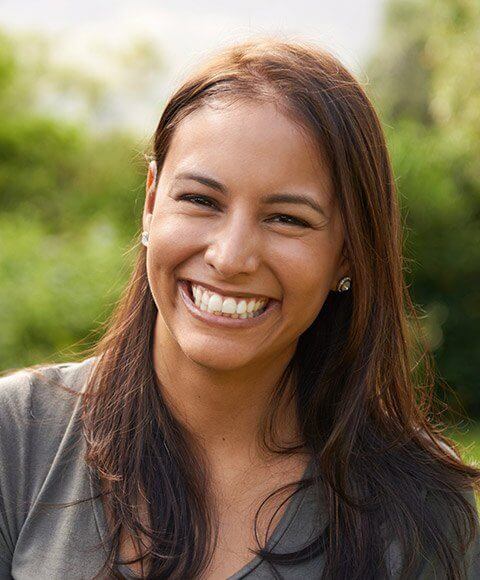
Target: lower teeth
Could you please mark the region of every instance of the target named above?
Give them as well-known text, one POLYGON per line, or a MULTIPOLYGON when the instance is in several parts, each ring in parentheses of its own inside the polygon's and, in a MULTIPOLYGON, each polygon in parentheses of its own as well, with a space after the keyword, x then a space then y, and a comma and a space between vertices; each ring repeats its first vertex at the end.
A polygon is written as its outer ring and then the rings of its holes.
MULTIPOLYGON (((248 316, 242 316, 238 314, 232 314, 216 312, 209 312, 210 315, 211 314, 222 317, 238 319, 239 318, 243 319, 254 318, 258 316, 263 313, 266 309, 266 307, 264 307, 252 313, 252 315, 248 316)), ((207 312, 209 311, 205 310, 202 312, 207 312)), ((197 306, 198 309, 202 311, 201 309, 197 306)))
MULTIPOLYGON (((234 315, 225 313, 217 312, 211 312, 211 314, 228 318, 244 318, 242 319, 254 318, 262 314, 266 309, 267 305, 254 312, 249 316, 243 317, 238 314, 234 315)), ((191 286, 189 289, 189 295, 191 300, 196 307, 201 311, 200 307, 195 304, 195 301, 192 295, 191 286)), ((245 314, 250 314, 249 312, 245 314)), ((206 310, 203 312, 207 312, 206 310)))

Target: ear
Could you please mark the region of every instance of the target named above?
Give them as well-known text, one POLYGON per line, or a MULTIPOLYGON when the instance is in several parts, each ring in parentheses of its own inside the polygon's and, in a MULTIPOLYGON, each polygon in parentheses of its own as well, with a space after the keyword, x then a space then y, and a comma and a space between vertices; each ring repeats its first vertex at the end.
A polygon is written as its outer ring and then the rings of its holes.
POLYGON ((143 214, 143 231, 149 231, 150 223, 153 216, 153 211, 155 202, 157 182, 157 168, 156 161, 152 160, 149 164, 148 169, 146 183, 146 195, 143 214))
POLYGON ((332 291, 337 291, 337 287, 339 282, 343 277, 347 276, 351 276, 351 270, 349 261, 345 250, 345 246, 343 246, 341 255, 339 263, 331 288, 332 291))

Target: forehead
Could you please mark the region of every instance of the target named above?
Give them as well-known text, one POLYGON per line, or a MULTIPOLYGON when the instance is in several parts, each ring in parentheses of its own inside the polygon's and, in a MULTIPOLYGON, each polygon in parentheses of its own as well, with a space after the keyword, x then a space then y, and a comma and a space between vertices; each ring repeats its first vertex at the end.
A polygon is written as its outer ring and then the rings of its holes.
POLYGON ((214 107, 204 106, 181 121, 174 132, 162 170, 170 180, 178 173, 188 170, 197 170, 209 174, 232 188, 246 186, 253 189, 300 186, 313 188, 319 191, 326 202, 331 196, 331 182, 329 169, 309 134, 270 103, 238 102, 227 106, 214 107))

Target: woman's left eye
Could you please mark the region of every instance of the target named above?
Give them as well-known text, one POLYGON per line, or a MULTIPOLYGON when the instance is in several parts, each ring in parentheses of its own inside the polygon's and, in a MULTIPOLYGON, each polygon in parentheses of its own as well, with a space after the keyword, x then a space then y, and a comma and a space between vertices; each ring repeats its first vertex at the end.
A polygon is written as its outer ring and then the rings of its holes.
MULTIPOLYGON (((193 194, 186 194, 179 197, 179 200, 184 200, 200 206, 217 208, 217 203, 211 198, 206 196, 193 194)), ((286 214, 278 214, 271 219, 279 218, 283 218, 287 220, 278 222, 287 225, 299 226, 305 228, 312 227, 308 223, 293 216, 286 214)))
POLYGON ((179 197, 179 200, 185 200, 193 203, 197 205, 200 205, 210 207, 216 207, 216 202, 212 199, 208 197, 200 195, 192 194, 187 194, 179 197), (193 200, 202 200, 202 203, 199 203, 193 200))
POLYGON ((276 216, 273 217, 280 218, 287 218, 287 220, 291 220, 292 221, 287 221, 279 222, 289 225, 294 225, 306 228, 310 227, 310 226, 307 222, 286 214, 280 214, 276 216))

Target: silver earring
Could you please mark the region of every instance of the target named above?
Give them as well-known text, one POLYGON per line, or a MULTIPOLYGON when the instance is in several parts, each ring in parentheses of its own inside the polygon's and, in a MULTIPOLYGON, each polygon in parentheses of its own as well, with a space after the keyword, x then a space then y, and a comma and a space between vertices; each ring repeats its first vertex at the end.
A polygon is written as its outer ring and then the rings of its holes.
POLYGON ((141 243, 145 246, 149 245, 148 244, 149 237, 149 233, 147 231, 143 231, 141 237, 141 243))
POLYGON ((349 290, 351 286, 351 278, 347 276, 348 277, 343 277, 339 282, 337 286, 337 291, 340 292, 344 292, 349 290))

